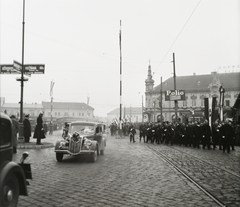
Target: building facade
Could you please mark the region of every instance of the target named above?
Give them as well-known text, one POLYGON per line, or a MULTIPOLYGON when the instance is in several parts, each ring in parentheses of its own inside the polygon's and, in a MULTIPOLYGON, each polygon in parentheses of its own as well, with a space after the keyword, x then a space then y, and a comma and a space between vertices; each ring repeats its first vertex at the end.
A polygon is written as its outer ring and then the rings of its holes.
MULTIPOLYGON (((56 122, 61 125, 65 122, 68 121, 83 120, 87 120, 92 121, 94 118, 94 108, 84 103, 62 102, 43 102, 40 104, 34 103, 30 104, 24 103, 23 106, 23 114, 29 114, 32 120, 36 120, 36 119, 41 111, 43 111, 44 115, 43 119, 46 123, 51 121, 56 122)), ((18 118, 20 118, 20 104, 14 103, 5 103, 5 99, 1 97, 1 112, 6 113, 9 115, 14 115, 18 118)))
POLYGON ((187 118, 189 121, 196 120, 200 121, 205 118, 204 115, 204 102, 205 98, 211 98, 216 97, 216 107, 218 106, 220 94, 219 89, 221 85, 225 89, 224 98, 224 113, 231 115, 232 109, 237 98, 240 92, 240 72, 226 73, 222 73, 212 72, 211 74, 201 75, 197 75, 195 74, 187 76, 179 76, 175 78, 171 77, 154 88, 154 81, 152 78, 151 70, 151 66, 149 64, 148 71, 148 76, 145 82, 145 102, 144 115, 148 121, 156 122, 160 120, 165 121, 171 121, 176 120, 176 116, 182 120, 187 118), (179 96, 177 101, 175 100, 169 100, 169 96, 166 96, 172 93, 171 92, 175 95, 171 97, 177 97, 177 93, 181 92, 185 94, 183 99, 179 96), (174 85, 174 80, 176 84, 176 90, 175 92, 174 85))
MULTIPOLYGON (((142 107, 124 107, 122 110, 122 119, 124 122, 128 122, 137 123, 142 122, 143 118, 143 111, 142 107)), ((115 119, 119 121, 120 115, 120 109, 118 108, 112 111, 107 114, 107 121, 108 123, 112 123, 115 119)))

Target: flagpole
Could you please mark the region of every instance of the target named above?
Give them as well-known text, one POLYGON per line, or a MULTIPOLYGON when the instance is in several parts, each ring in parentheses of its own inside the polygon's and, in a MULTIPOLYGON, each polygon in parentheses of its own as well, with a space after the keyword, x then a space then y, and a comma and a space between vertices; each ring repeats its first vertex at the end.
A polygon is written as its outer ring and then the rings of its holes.
POLYGON ((121 42, 121 19, 120 21, 120 27, 119 38, 120 54, 120 115, 119 119, 120 123, 118 124, 120 124, 119 129, 119 134, 121 138, 122 134, 122 57, 121 42))
POLYGON ((51 112, 50 127, 50 132, 52 135, 53 129, 53 122, 52 124, 53 120, 52 122, 53 116, 52 117, 53 109, 53 89, 54 83, 52 79, 50 86, 50 90, 51 104, 51 112))

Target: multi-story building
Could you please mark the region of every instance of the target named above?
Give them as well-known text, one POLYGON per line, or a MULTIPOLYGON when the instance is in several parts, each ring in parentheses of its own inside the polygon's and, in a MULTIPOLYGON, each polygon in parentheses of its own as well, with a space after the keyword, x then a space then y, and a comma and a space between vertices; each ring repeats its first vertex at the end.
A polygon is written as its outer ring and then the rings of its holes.
POLYGON ((64 102, 52 102, 54 103, 48 102, 42 102, 42 103, 44 110, 44 116, 47 121, 55 120, 58 124, 61 124, 68 121, 83 120, 93 120, 94 116, 94 108, 84 103, 64 102))
MULTIPOLYGON (((122 117, 121 117, 124 122, 130 122, 135 123, 142 122, 143 118, 143 111, 142 107, 123 107, 122 110, 122 117)), ((113 120, 117 119, 119 122, 120 114, 120 109, 118 108, 108 113, 107 114, 107 119, 108 123, 112 123, 113 121, 113 120)))
MULTIPOLYGON (((36 120, 37 117, 42 110, 44 113, 44 115, 43 119, 46 123, 51 121, 56 122, 61 125, 66 121, 83 120, 93 120, 94 118, 94 108, 84 103, 64 102, 43 102, 40 104, 34 103, 30 104, 24 103, 23 106, 23 114, 29 114, 31 119, 32 120, 36 120)), ((5 99, 1 97, 1 111, 10 115, 14 115, 18 118, 19 118, 20 112, 20 105, 16 103, 5 103, 5 99)))
POLYGON ((184 117, 191 121, 192 119, 199 120, 199 121, 204 118, 204 99, 209 98, 216 97, 216 106, 218 106, 219 99, 220 95, 219 89, 221 85, 225 89, 224 98, 224 114, 229 113, 231 116, 232 109, 238 96, 240 92, 240 72, 226 73, 222 73, 212 72, 211 74, 201 75, 197 75, 195 74, 187 76, 183 76, 171 77, 154 88, 154 81, 152 78, 151 70, 151 66, 149 64, 148 71, 148 76, 145 82, 146 89, 145 94, 145 106, 144 115, 147 116, 148 121, 156 121, 161 120, 161 114, 163 121, 171 121, 175 120, 176 116, 181 119, 184 117), (177 100, 171 99, 171 92, 173 94, 172 98, 177 97, 177 100), (175 82, 175 88, 174 85, 174 80, 175 82))

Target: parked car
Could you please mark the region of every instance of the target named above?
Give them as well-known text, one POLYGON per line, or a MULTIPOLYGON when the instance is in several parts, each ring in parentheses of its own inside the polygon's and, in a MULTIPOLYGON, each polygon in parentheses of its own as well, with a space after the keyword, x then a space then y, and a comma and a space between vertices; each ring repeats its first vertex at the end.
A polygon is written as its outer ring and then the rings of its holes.
POLYGON ((26 179, 31 179, 32 177, 31 169, 30 164, 25 164, 24 161, 28 156, 27 152, 23 153, 23 157, 21 159, 21 163, 17 164, 17 163, 12 161, 13 154, 12 139, 12 122, 10 118, 1 112, 0 117, 0 174, 0 206, 3 207, 9 207, 9 206, 13 207, 17 206, 18 202, 19 195, 23 195, 28 196, 27 187, 29 183, 26 179))
POLYGON ((64 128, 64 132, 62 138, 62 140, 56 142, 55 146, 56 158, 58 162, 62 161, 64 154, 73 155, 73 156, 84 155, 88 155, 90 159, 91 163, 96 161, 99 154, 103 155, 105 150, 106 144, 106 140, 107 138, 105 132, 105 125, 100 123, 92 122, 77 121, 75 122, 71 122, 66 125, 68 126, 64 128))

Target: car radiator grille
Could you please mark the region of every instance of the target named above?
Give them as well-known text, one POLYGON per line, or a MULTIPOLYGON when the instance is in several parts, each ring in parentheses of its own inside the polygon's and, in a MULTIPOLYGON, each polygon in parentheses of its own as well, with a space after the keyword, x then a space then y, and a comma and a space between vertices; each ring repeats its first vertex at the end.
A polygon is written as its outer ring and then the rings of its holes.
POLYGON ((69 151, 72 153, 76 153, 80 152, 81 144, 80 142, 70 142, 69 145, 69 151))

